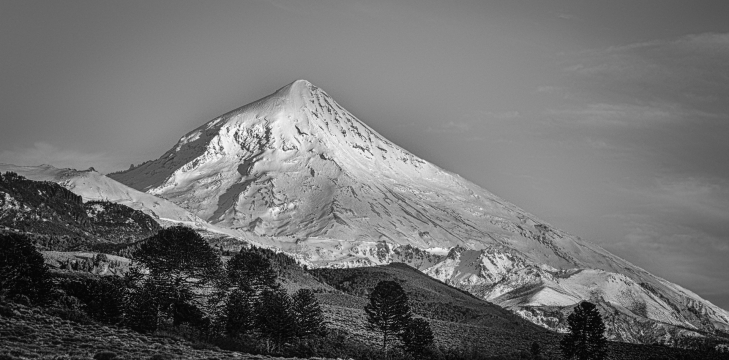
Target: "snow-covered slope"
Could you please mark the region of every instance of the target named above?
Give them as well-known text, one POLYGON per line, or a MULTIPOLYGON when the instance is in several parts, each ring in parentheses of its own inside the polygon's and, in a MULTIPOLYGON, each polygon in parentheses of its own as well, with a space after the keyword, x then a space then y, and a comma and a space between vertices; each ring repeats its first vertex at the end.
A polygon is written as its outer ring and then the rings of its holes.
POLYGON ((136 190, 118 182, 92 169, 85 170, 65 169, 56 168, 50 165, 32 166, 20 166, 8 164, 0 164, 0 173, 13 172, 35 181, 49 181, 57 183, 76 194, 81 196, 85 202, 90 201, 109 201, 125 205, 148 214, 164 226, 183 224, 199 229, 236 237, 240 237, 239 233, 226 228, 217 227, 209 224, 196 215, 167 200, 136 190))
MULTIPOLYGON (((301 79, 260 100, 214 119, 182 137, 177 144, 160 158, 109 176, 133 188, 170 200, 212 224, 260 236, 266 244, 296 255, 301 261, 320 266, 359 266, 404 261, 439 279, 468 290, 498 304, 520 311, 528 309, 533 320, 559 329, 559 319, 553 321, 542 308, 568 307, 585 298, 604 304, 603 310, 618 309, 614 329, 629 328, 629 321, 650 319, 651 324, 677 325, 698 329, 729 328, 729 314, 685 289, 654 276, 595 245, 560 231, 465 179, 425 162, 381 136, 339 105, 321 89, 301 79)), ((630 341, 637 336, 616 329, 612 336, 630 341)))

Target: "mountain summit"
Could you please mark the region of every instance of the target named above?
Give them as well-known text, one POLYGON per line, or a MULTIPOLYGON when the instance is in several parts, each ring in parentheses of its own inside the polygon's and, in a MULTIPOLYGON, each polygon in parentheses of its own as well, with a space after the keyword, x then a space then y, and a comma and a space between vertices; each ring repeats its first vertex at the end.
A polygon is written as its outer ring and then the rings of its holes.
POLYGON ((597 302, 610 325, 610 338, 635 341, 646 334, 667 339, 682 331, 729 329, 729 314, 685 289, 653 275, 595 245, 557 229, 474 184, 417 157, 380 135, 338 104, 327 93, 305 80, 297 80, 264 98, 213 119, 182 137, 174 147, 157 159, 108 176, 135 189, 167 199, 215 225, 250 234, 256 241, 281 249, 314 266, 362 266, 404 261, 429 275, 513 310, 536 323, 562 331, 566 312, 582 299, 597 302))
POLYGON ((379 240, 422 247, 452 247, 458 245, 470 248, 482 248, 480 240, 488 235, 473 221, 482 211, 483 200, 505 212, 493 195, 462 179, 418 158, 384 138, 340 106, 323 91, 305 80, 299 80, 279 89, 276 93, 217 118, 183 136, 175 146, 160 158, 111 177, 134 188, 168 199, 192 211, 207 221, 270 236, 293 236, 304 239, 314 237, 341 239, 379 240), (462 220, 454 224, 454 215, 462 220))

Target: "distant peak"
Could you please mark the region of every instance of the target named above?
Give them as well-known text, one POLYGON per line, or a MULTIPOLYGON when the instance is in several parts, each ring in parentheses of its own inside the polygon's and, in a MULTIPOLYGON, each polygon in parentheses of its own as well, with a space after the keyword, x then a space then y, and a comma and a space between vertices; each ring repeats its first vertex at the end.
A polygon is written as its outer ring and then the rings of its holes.
POLYGON ((312 83, 307 80, 303 79, 298 79, 291 83, 291 85, 298 86, 309 86, 313 85, 312 83))
POLYGON ((310 82, 304 79, 299 79, 281 88, 276 92, 279 96, 286 97, 300 97, 311 93, 311 91, 315 86, 310 82))

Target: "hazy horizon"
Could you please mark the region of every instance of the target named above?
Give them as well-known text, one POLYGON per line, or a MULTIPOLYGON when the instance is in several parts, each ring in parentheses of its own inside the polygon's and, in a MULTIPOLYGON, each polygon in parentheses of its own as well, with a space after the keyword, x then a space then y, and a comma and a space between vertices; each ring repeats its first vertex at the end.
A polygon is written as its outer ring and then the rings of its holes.
POLYGON ((159 157, 186 133, 217 116, 265 96, 296 79, 306 79, 329 93, 336 101, 382 135, 416 155, 473 182, 560 228, 593 242, 643 268, 691 290, 725 309, 729 309, 729 164, 729 24, 722 1, 621 1, 593 3, 578 1, 527 2, 523 1, 219 1, 0 1, 0 119, 0 162, 115 171, 159 157))

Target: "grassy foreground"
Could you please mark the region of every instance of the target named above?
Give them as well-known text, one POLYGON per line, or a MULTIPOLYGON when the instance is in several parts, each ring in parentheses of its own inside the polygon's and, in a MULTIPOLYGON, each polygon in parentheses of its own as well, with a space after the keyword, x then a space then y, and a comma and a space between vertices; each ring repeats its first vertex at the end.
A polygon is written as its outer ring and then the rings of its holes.
POLYGON ((0 360, 30 359, 77 360, 97 359, 104 360, 130 360, 149 359, 153 360, 232 359, 246 360, 251 359, 284 359, 276 357, 243 354, 236 352, 221 350, 209 344, 189 342, 175 335, 145 335, 123 328, 106 326, 88 322, 66 320, 52 314, 41 308, 34 308, 12 303, 0 304, 0 360))

